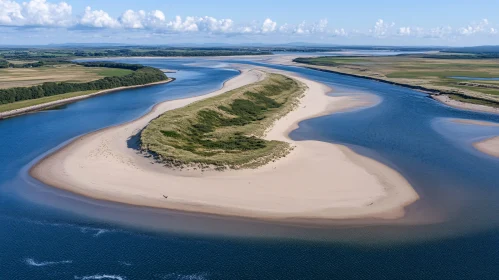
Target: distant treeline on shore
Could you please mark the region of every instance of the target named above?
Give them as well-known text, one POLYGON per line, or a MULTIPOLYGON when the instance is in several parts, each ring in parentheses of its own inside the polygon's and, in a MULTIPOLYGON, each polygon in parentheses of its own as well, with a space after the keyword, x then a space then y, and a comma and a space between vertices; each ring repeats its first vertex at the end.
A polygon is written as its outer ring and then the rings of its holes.
POLYGON ((130 64, 107 62, 86 62, 77 64, 87 67, 101 67, 127 69, 135 72, 124 76, 117 76, 107 77, 97 80, 84 83, 52 82, 47 82, 39 85, 28 87, 18 87, 6 89, 0 89, 0 104, 6 104, 20 101, 40 98, 50 96, 73 92, 93 90, 102 90, 120 87, 141 85, 156 82, 167 80, 167 77, 162 71, 158 69, 137 64, 130 64))
POLYGON ((95 57, 169 57, 194 56, 198 57, 203 56, 226 56, 249 55, 259 55, 272 54, 269 50, 249 49, 229 49, 191 48, 181 48, 181 49, 153 47, 128 47, 106 48, 85 48, 80 48, 0 48, 0 68, 13 67, 20 67, 14 63, 8 61, 43 61, 47 63, 67 63, 71 60, 76 58, 95 57))

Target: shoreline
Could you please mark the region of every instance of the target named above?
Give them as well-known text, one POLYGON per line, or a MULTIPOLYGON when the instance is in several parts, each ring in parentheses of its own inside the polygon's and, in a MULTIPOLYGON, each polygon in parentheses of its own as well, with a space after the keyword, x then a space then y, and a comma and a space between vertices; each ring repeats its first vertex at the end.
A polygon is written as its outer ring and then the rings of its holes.
POLYGON ((454 108, 474 111, 492 113, 499 114, 499 108, 497 108, 489 106, 463 102, 456 100, 451 99, 450 97, 444 94, 440 95, 431 95, 431 98, 441 103, 454 108))
MULTIPOLYGON (((497 157, 499 158, 499 136, 493 136, 477 141, 473 142, 472 145, 475 149, 481 152, 490 156, 497 157)), ((481 121, 466 119, 453 119, 452 121, 456 123, 472 125, 478 126, 499 127, 499 123, 485 121, 481 121)))
POLYGON ((370 217, 388 219, 404 217, 404 207, 419 199, 417 193, 400 174, 379 162, 357 154, 346 147, 325 142, 311 141, 292 141, 288 136, 289 132, 298 126, 298 121, 347 109, 372 104, 372 100, 356 97, 332 97, 325 95, 329 90, 324 85, 288 74, 309 87, 298 108, 277 121, 267 134, 266 139, 290 142, 295 147, 289 156, 256 169, 204 172, 175 172, 158 164, 153 164, 152 160, 127 147, 127 142, 153 119, 166 111, 184 106, 195 101, 210 97, 260 80, 264 74, 259 67, 243 70, 241 75, 225 82, 223 88, 206 95, 159 103, 147 114, 136 120, 79 137, 66 146, 42 159, 31 168, 30 175, 49 185, 92 198, 134 205, 201 213, 262 219, 305 221, 310 218, 319 221, 370 217))
POLYGON ((494 136, 481 141, 475 142, 473 143, 473 147, 481 152, 491 156, 499 158, 499 136, 494 136))
POLYGON ((474 111, 481 112, 486 112, 499 114, 499 107, 495 107, 470 103, 463 102, 451 99, 447 94, 451 94, 491 102, 497 102, 494 101, 477 97, 472 97, 458 93, 445 92, 441 90, 434 89, 428 88, 421 86, 413 85, 391 81, 379 78, 348 73, 338 71, 325 68, 321 68, 318 66, 312 66, 307 64, 301 63, 292 62, 296 66, 319 71, 333 73, 357 78, 366 79, 389 84, 403 87, 419 91, 427 94, 433 99, 445 105, 456 108, 461 109, 474 111))
POLYGON ((85 95, 72 97, 40 104, 22 108, 12 110, 4 112, 0 112, 0 120, 1 120, 21 115, 46 109, 68 104, 74 103, 78 101, 96 96, 115 92, 123 90, 138 88, 147 87, 162 84, 166 84, 175 81, 175 78, 170 78, 163 81, 156 82, 140 85, 119 87, 110 89, 103 90, 93 93, 85 95))

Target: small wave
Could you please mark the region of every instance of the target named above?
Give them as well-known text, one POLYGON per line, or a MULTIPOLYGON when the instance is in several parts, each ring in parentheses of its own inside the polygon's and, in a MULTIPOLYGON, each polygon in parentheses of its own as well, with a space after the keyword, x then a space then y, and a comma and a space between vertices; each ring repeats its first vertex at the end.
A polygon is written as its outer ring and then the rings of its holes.
POLYGON ((208 280, 207 275, 207 273, 202 273, 186 275, 184 274, 173 273, 166 275, 162 278, 165 280, 208 280))
POLYGON ((99 228, 81 227, 80 226, 80 231, 83 233, 92 233, 93 238, 94 237, 98 237, 103 234, 109 232, 111 232, 111 230, 103 229, 99 228))
POLYGON ((74 279, 81 280, 99 280, 104 279, 121 280, 126 280, 126 277, 117 275, 113 275, 101 274, 103 275, 98 274, 100 275, 82 276, 83 277, 74 276, 74 279))
POLYGON ((38 262, 36 261, 32 258, 28 258, 24 261, 29 265, 39 267, 54 265, 63 264, 69 264, 73 262, 74 261, 69 260, 57 261, 48 261, 38 262))

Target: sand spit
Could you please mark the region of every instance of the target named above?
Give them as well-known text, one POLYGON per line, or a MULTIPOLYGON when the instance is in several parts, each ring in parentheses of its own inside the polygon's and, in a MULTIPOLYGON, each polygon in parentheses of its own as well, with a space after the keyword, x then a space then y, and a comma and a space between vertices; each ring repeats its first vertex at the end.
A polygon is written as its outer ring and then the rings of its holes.
POLYGON ((319 83, 281 72, 304 83, 308 88, 298 108, 276 122, 268 132, 266 138, 290 142, 296 148, 286 157, 257 169, 202 172, 198 170, 184 171, 174 171, 157 164, 127 146, 127 142, 153 119, 165 112, 263 79, 265 72, 277 72, 272 69, 243 69, 240 75, 226 82, 223 88, 208 95, 165 102, 155 106, 151 112, 134 121, 95 132, 81 137, 40 161, 31 171, 31 175, 49 185, 93 198, 129 204, 187 211, 277 220, 287 220, 295 218, 300 221, 311 218, 315 221, 334 219, 362 218, 366 217, 397 218, 404 216, 404 207, 419 199, 418 195, 404 178, 394 170, 378 162, 355 153, 346 147, 318 141, 293 141, 287 136, 300 120, 369 104, 372 100, 357 96, 330 97, 325 94, 331 90, 319 83))

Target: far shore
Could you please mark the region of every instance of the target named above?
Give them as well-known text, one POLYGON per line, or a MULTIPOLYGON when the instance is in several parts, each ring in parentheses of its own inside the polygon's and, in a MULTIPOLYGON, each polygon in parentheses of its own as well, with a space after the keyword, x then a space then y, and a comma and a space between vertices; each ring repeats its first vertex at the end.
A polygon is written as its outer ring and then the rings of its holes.
POLYGON ((33 177, 49 185, 92 198, 135 205, 176 210, 271 220, 292 221, 302 221, 309 219, 323 221, 335 219, 369 218, 396 219, 404 216, 404 207, 418 200, 419 196, 405 179, 394 170, 374 160, 357 154, 345 146, 316 141, 294 141, 288 137, 289 132, 295 129, 301 120, 358 107, 371 106, 378 101, 366 95, 331 97, 326 94, 331 90, 323 85, 285 72, 265 68, 241 66, 241 74, 226 82, 221 89, 206 95, 164 102, 155 106, 152 111, 137 120, 105 129, 80 137, 69 144, 38 162, 29 172, 33 177), (291 77, 305 84, 308 88, 298 108, 276 122, 266 135, 265 139, 287 141, 295 147, 289 156, 256 169, 203 172, 199 170, 175 171, 158 164, 127 146, 127 142, 134 138, 150 121, 166 111, 182 107, 199 100, 217 95, 225 92, 263 79, 265 72, 277 72, 291 77))
POLYGON ((54 101, 36 105, 17 109, 4 112, 0 112, 0 120, 32 112, 38 111, 55 107, 72 103, 99 95, 101 95, 123 90, 130 89, 153 86, 161 84, 165 84, 171 82, 175 80, 175 78, 168 78, 167 80, 140 85, 131 86, 127 86, 103 90, 93 93, 54 101))
POLYGON ((451 99, 450 97, 444 94, 440 94, 442 95, 432 95, 431 97, 435 100, 440 102, 448 106, 454 107, 455 108, 474 111, 485 112, 494 113, 499 114, 499 108, 483 105, 469 103, 463 102, 456 100, 451 99))
MULTIPOLYGON (((297 63, 292 61, 292 57, 289 57, 281 61, 282 64, 291 65, 302 67, 314 70, 333 73, 341 75, 349 76, 359 78, 372 80, 380 82, 408 88, 429 94, 431 98, 443 104, 456 108, 480 112, 486 112, 499 114, 499 107, 495 107, 484 105, 463 102, 456 100, 450 98, 446 92, 436 89, 429 88, 422 86, 415 85, 411 85, 406 83, 396 82, 379 78, 343 72, 330 69, 324 66, 309 65, 302 63, 297 63)), ((481 98, 474 97, 473 98, 479 99, 481 98)))

